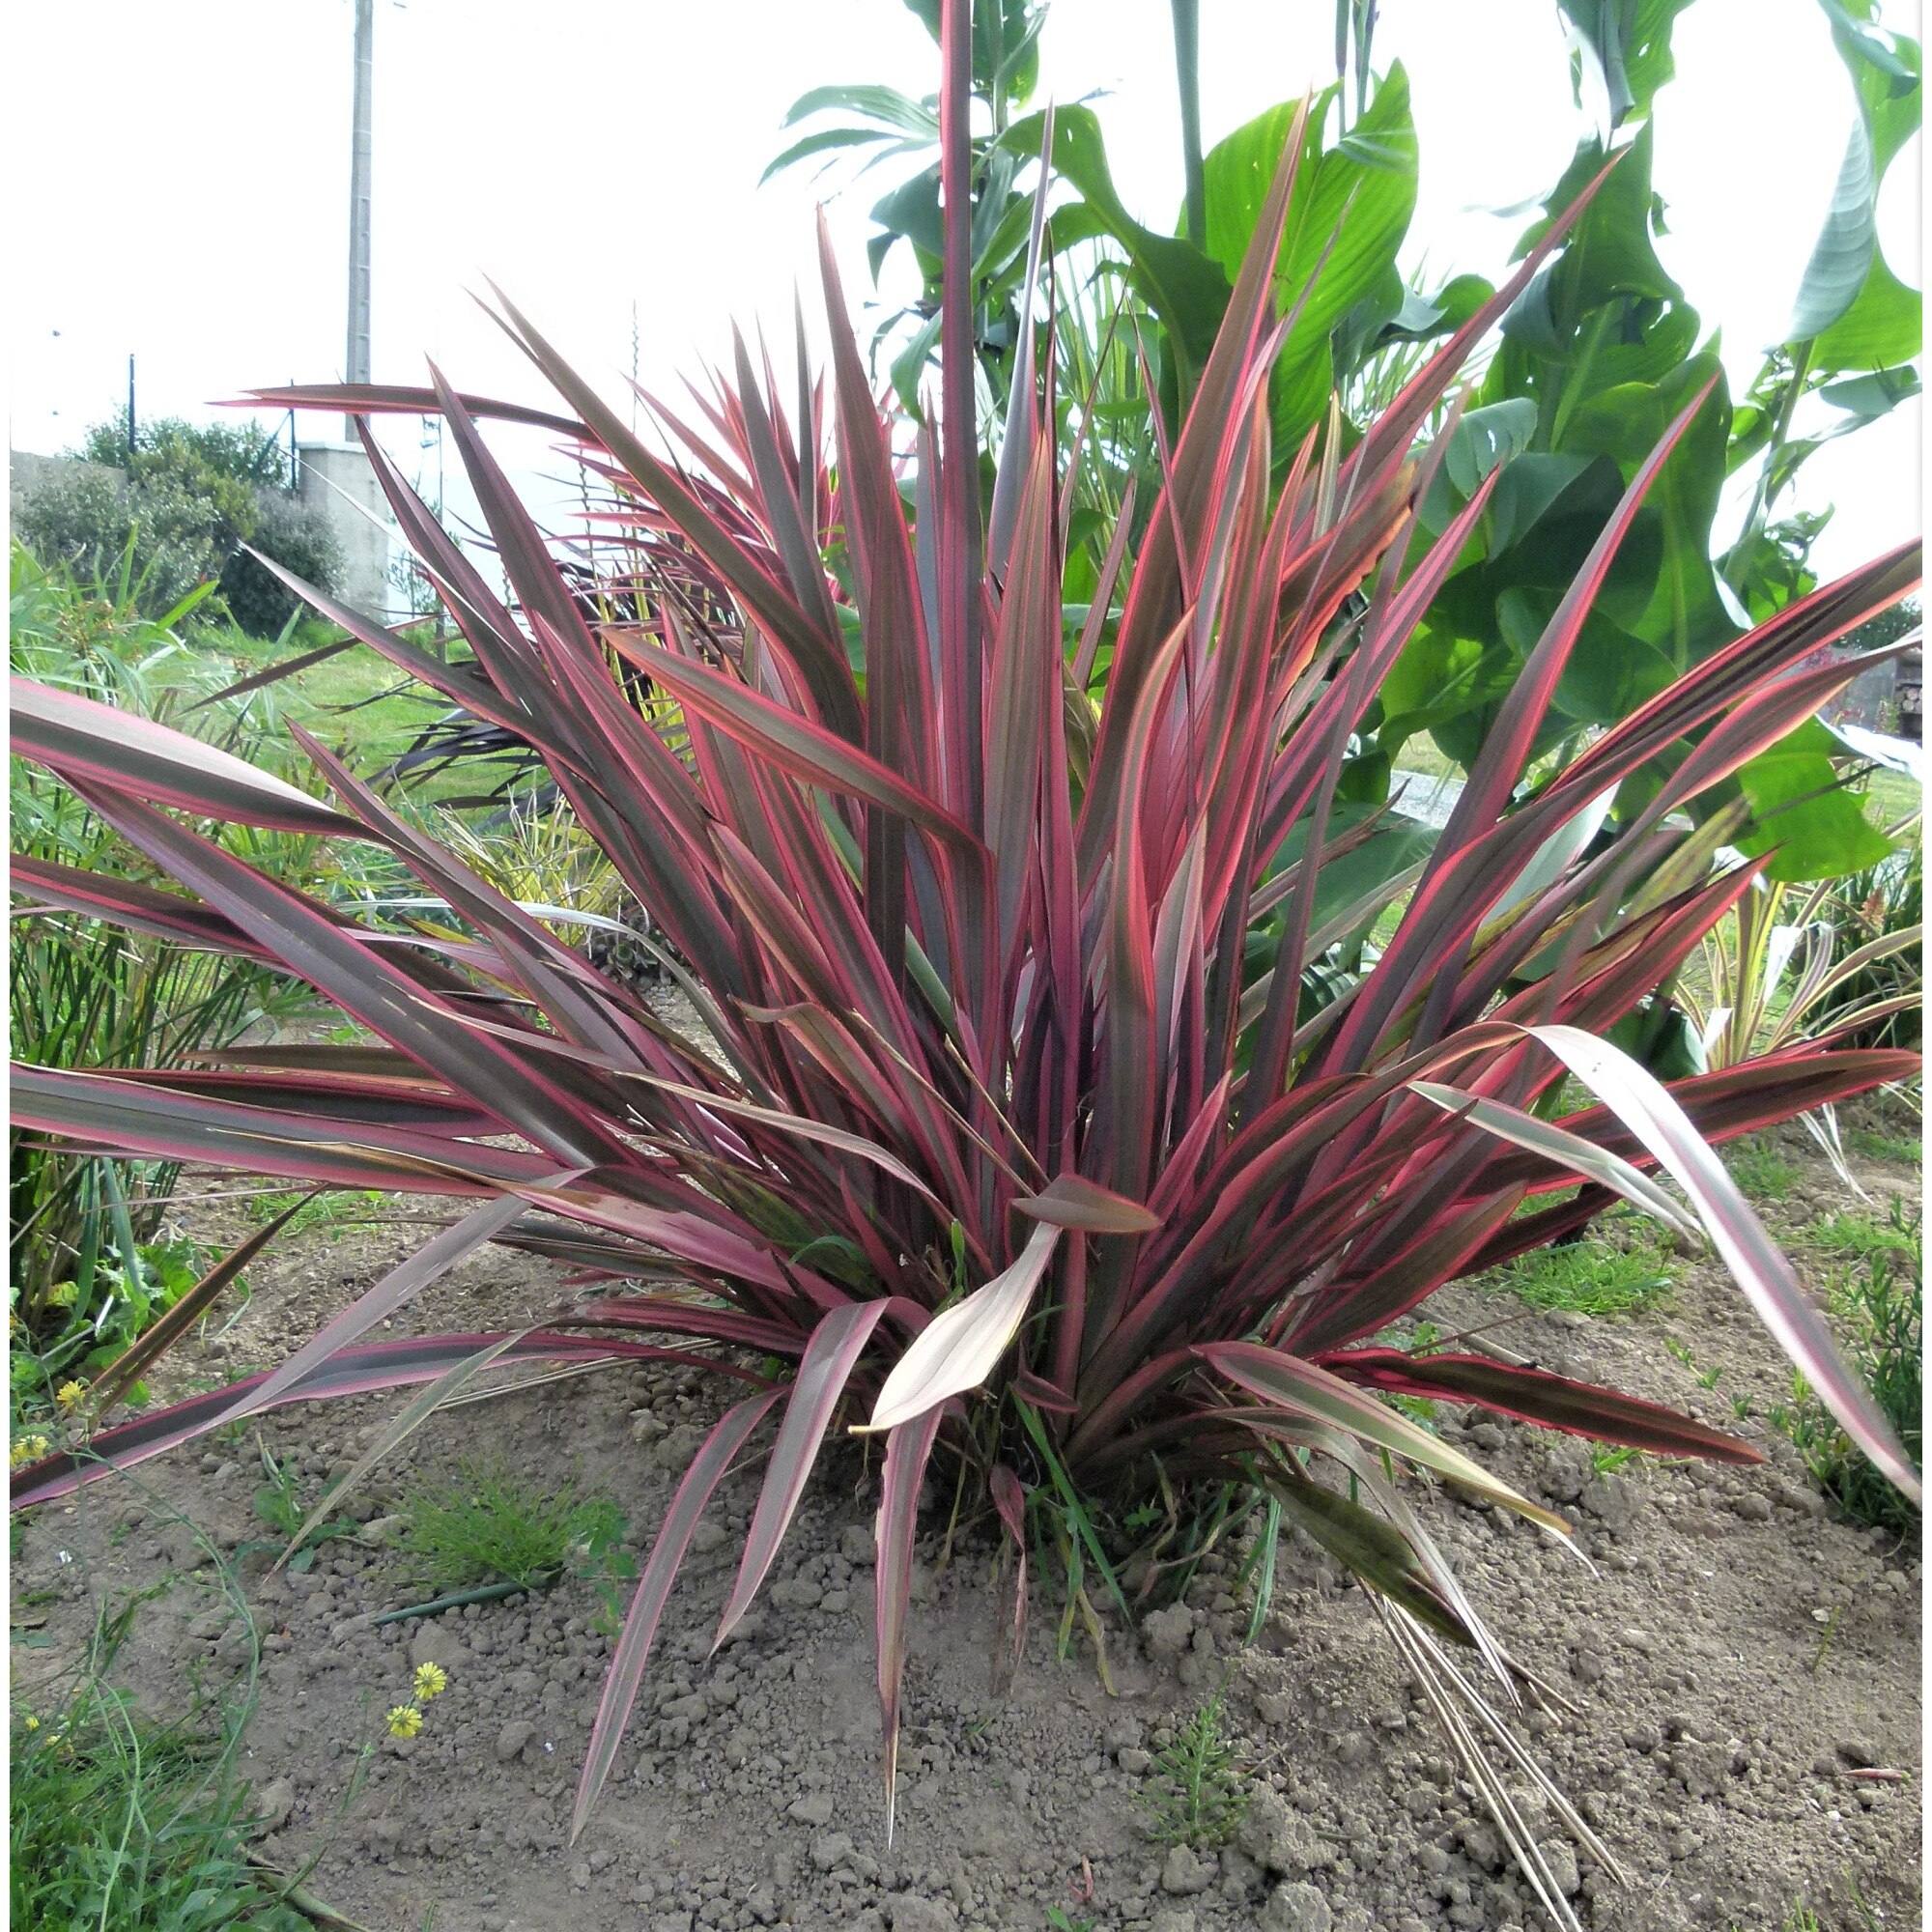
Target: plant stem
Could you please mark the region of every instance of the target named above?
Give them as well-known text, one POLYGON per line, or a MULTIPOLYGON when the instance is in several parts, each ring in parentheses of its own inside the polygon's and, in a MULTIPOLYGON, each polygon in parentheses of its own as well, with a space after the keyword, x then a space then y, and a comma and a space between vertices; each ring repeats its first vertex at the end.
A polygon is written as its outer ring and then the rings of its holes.
POLYGON ((1205 170, 1201 135, 1199 81, 1199 0, 1172 0, 1172 7, 1185 178, 1185 215, 1186 239, 1199 248, 1206 245, 1205 170))

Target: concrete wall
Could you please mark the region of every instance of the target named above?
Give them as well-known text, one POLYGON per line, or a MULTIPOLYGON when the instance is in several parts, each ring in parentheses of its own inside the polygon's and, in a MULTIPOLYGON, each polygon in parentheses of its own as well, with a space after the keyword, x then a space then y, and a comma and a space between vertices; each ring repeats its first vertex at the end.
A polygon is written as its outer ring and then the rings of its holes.
POLYGON ((388 581, 391 518, 377 479, 360 443, 299 443, 298 448, 298 493, 302 501, 329 520, 341 548, 343 566, 338 590, 341 600, 355 610, 378 615, 401 614, 402 599, 388 581))

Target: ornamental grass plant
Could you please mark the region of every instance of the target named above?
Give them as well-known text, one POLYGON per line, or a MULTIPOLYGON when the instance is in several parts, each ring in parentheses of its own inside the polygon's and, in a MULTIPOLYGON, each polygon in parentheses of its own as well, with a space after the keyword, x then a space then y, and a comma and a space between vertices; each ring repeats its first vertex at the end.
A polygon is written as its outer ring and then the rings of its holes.
MULTIPOLYGON (((829 1432, 842 1423, 881 1435, 875 1603, 888 1831, 921 1484, 938 1461, 1027 1552, 1031 1513, 1048 1516, 1115 1604, 1139 1505, 1162 1489, 1257 1492, 1363 1580, 1405 1658, 1438 1683, 1462 1645, 1513 1699, 1517 1673, 1424 1527, 1427 1479, 1443 1479, 1563 1536, 1567 1526, 1385 1399, 1462 1402, 1617 1445, 1754 1463, 1748 1443, 1621 1393, 1453 1349, 1420 1355, 1377 1338, 1444 1283, 1530 1252, 1624 1200, 1715 1247, 1848 1437, 1911 1493, 1917 1473, 1710 1145, 1911 1072, 1915 1055, 1798 1043, 1663 1086, 1603 1039, 1750 889, 1762 861, 1712 866, 1730 821, 1708 810, 1729 774, 1808 716, 1860 667, 1802 665, 1917 582, 1917 552, 1894 553, 1790 605, 1525 783, 1544 713, 1634 519, 1707 396, 1689 399, 1554 608, 1430 857, 1364 900, 1328 890, 1340 766, 1385 676, 1508 469, 1492 471, 1436 537, 1417 521, 1456 418, 1458 371, 1563 239, 1575 207, 1356 440, 1321 432, 1273 447, 1267 375, 1303 291, 1273 273, 1305 144, 1296 126, 1258 215, 1225 320, 1192 382, 1139 545, 1122 525, 1077 622, 1062 591, 1066 470, 1081 400, 1021 384, 1002 423, 976 417, 966 224, 947 225, 939 382, 906 452, 868 384, 828 243, 823 248, 831 380, 780 378, 746 345, 672 457, 657 453, 507 298, 497 313, 569 412, 492 403, 448 386, 301 390, 306 406, 442 412, 509 580, 506 603, 364 436, 400 525, 474 658, 450 663, 315 591, 316 608, 402 668, 527 744, 656 930, 704 1031, 683 1035, 405 819, 321 743, 301 740, 332 802, 76 696, 16 684, 14 737, 183 887, 177 895, 39 867, 39 896, 275 964, 312 984, 367 1032, 364 1044, 246 1051, 148 1076, 16 1067, 15 1118, 83 1143, 344 1186, 467 1197, 468 1211, 272 1372, 93 1435, 14 1477, 17 1505, 277 1403, 424 1383, 384 1442, 493 1360, 706 1357, 735 1394, 676 1485, 615 1646, 578 1794, 576 1833, 611 1771, 690 1536, 722 1477, 761 1447, 765 1471, 718 1637, 742 1618, 768 1575, 829 1432), (491 417, 547 426, 621 496, 632 540, 621 619, 593 622, 488 449, 491 417), (432 930, 338 910, 263 875, 178 814, 374 843, 405 864, 456 923, 432 930), (488 1239, 572 1263, 568 1300, 534 1329, 372 1342, 372 1332, 488 1239), (1306 992, 1319 968, 1399 905, 1373 965, 1306 992)), ((942 202, 966 203, 966 7, 943 8, 942 202)), ((1038 197, 1019 367, 1046 348, 1038 197)))

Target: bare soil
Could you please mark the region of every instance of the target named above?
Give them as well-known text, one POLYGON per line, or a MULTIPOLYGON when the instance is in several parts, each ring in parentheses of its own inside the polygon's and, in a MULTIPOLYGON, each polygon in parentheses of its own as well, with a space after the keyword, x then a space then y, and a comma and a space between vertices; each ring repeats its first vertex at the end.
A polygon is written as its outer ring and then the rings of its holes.
MULTIPOLYGON (((907 1681, 897 1833, 884 1842, 868 1572, 876 1470, 844 1442, 829 1448, 759 1606, 715 1660, 706 1656, 760 1473, 745 1467, 722 1489, 675 1595, 606 1798, 575 1848, 566 1827, 610 1647, 588 1584, 376 1629, 371 1614, 419 1599, 391 1550, 331 1541, 304 1577, 239 1559, 263 1653, 244 1769, 272 1826, 265 1849, 343 1913, 382 1932, 676 1932, 770 1924, 925 1932, 959 1926, 1357 1932, 1544 1924, 1361 1595, 1308 1543, 1285 1538, 1271 1615, 1251 1649, 1237 1548, 1206 1561, 1185 1606, 1104 1629, 1111 1695, 1084 1633, 1060 1656, 1060 1604, 1037 1592, 1023 1669, 1002 1704, 989 1695, 992 1545, 971 1532, 938 1565, 951 1491, 930 1496, 907 1681), (1236 1842, 1197 1859, 1150 1842, 1143 1802, 1150 1752, 1221 1684, 1253 1803, 1236 1842), (389 1740, 382 1720, 424 1660, 449 1675, 415 1740, 389 1740)), ((1504 1476, 1565 1509, 1585 1563, 1531 1527, 1436 1489, 1420 1499, 1426 1520, 1504 1645, 1562 1689, 1578 1715, 1530 1710, 1519 1730, 1629 1871, 1622 1887, 1581 1856, 1554 1855, 1584 1924, 1609 1932, 1782 1927, 1802 1902, 1829 1928, 1917 1924, 1921 1901, 1919 1551, 1837 1519, 1763 1414, 1789 1392, 1789 1370, 1719 1267, 1697 1261, 1667 1310, 1613 1320, 1524 1315, 1493 1335, 1520 1354, 1735 1425, 1769 1456, 1751 1470, 1638 1462, 1599 1475, 1583 1443, 1444 1407, 1438 1424, 1504 1476), (1872 1768, 1909 1773, 1904 1783, 1848 1777, 1872 1768)), ((195 1445, 34 1515, 12 1566, 17 1624, 46 1618, 37 1648, 14 1647, 16 1698, 73 1662, 100 1607, 166 1584, 139 1612, 116 1673, 158 1712, 182 1708, 192 1669, 213 1684, 246 1660, 249 1633, 225 1619, 210 1554, 258 1538, 256 1428, 242 1437, 195 1445)), ((362 1517, 387 1511, 412 1470, 448 1473, 466 1457, 570 1475, 617 1498, 640 1554, 720 1389, 696 1371, 621 1366, 434 1416, 364 1496, 362 1517)), ((210 1355, 189 1347, 174 1373, 202 1385, 275 1360, 423 1236, 403 1223, 310 1228, 256 1271, 252 1303, 210 1355)), ((470 1260, 399 1321, 452 1330, 515 1322, 551 1304, 558 1276, 532 1259, 491 1251, 470 1260)), ((320 1484, 401 1400, 384 1397, 264 1417, 259 1440, 320 1484)), ((1782 1143, 1804 1179, 1768 1216, 1788 1232, 1850 1198, 1800 1133, 1782 1143)), ((1513 1310, 1473 1283, 1443 1293, 1428 1313, 1447 1332, 1513 1310)), ((1915 1174, 1857 1161, 1873 1195, 1918 1189, 1915 1174)), ((233 1208, 191 1210, 196 1234, 218 1239, 233 1208)))

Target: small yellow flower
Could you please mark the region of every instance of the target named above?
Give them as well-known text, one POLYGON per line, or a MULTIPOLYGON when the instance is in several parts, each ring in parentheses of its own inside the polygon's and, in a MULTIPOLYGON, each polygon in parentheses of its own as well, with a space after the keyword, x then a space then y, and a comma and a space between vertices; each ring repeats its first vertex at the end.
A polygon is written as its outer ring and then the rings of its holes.
POLYGON ((33 1435, 20 1438, 13 1443, 10 1453, 10 1467, 18 1468, 44 1456, 48 1448, 48 1439, 43 1435, 33 1435))
POLYGON ((412 1738, 420 1731, 422 1723, 422 1714, 414 1704, 404 1704, 391 1708, 386 1715, 387 1729, 392 1736, 401 1739, 412 1738))
POLYGON ((29 1712, 24 1719, 25 1728, 30 1731, 40 1728, 40 1719, 29 1712))
POLYGON ((59 1386, 56 1392, 56 1400, 64 1412, 71 1412, 86 1397, 86 1388, 80 1381, 70 1379, 59 1386))
POLYGON ((412 1690, 416 1700, 426 1702, 438 1695, 447 1688, 447 1676, 443 1669, 434 1662, 424 1662, 415 1668, 412 1679, 412 1690))

